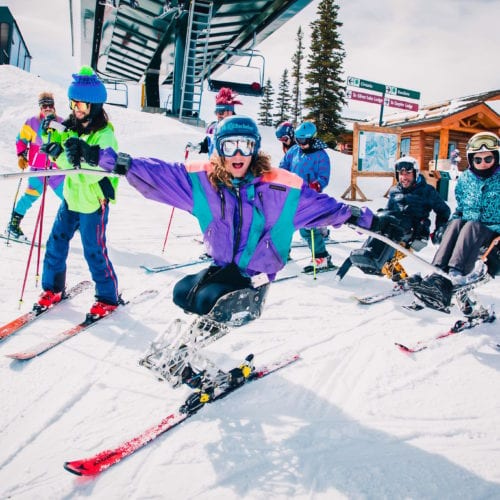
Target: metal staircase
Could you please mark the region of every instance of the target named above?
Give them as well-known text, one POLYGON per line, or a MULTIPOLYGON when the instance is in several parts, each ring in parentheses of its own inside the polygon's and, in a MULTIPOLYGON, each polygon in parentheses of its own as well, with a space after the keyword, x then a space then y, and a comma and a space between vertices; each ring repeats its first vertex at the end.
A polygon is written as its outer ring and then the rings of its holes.
POLYGON ((200 120, 200 112, 204 81, 207 71, 207 54, 211 21, 212 17, 213 1, 203 0, 193 0, 190 4, 186 38, 186 42, 182 75, 182 89, 179 116, 180 120, 198 124, 200 120))

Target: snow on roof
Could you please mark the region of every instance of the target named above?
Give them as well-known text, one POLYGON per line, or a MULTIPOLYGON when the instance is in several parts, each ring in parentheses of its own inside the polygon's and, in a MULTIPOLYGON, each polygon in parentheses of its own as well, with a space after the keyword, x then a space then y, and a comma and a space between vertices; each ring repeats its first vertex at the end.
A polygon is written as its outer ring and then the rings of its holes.
MULTIPOLYGON (((499 107, 496 101, 500 100, 500 90, 494 90, 473 95, 451 99, 439 102, 421 106, 417 112, 409 111, 397 112, 385 117, 382 124, 384 126, 392 126, 400 124, 415 123, 430 121, 436 121, 482 103, 486 103, 494 112, 498 114, 499 107)), ((367 121, 370 123, 378 123, 378 119, 373 118, 367 121)))

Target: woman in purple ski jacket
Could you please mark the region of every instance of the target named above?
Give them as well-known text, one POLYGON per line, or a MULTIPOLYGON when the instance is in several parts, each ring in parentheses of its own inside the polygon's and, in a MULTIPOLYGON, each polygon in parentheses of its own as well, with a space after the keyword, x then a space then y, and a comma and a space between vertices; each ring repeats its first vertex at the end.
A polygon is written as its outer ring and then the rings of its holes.
POLYGON ((318 193, 296 175, 283 169, 272 168, 269 157, 260 151, 261 136, 253 119, 237 115, 226 118, 218 124, 215 135, 216 151, 209 161, 183 164, 167 162, 151 158, 133 158, 122 153, 118 155, 110 148, 101 150, 96 146, 89 146, 76 138, 66 141, 67 158, 72 157, 75 165, 82 159, 91 164, 98 164, 105 170, 125 175, 129 183, 147 198, 168 204, 191 213, 198 219, 209 255, 213 258, 213 265, 197 274, 186 276, 175 285, 173 296, 174 302, 185 310, 199 314, 207 314, 219 298, 229 292, 245 288, 267 289, 267 285, 286 264, 293 233, 301 227, 338 226, 348 222, 374 230, 381 229, 381 221, 367 208, 360 209, 337 201, 328 195, 318 193))

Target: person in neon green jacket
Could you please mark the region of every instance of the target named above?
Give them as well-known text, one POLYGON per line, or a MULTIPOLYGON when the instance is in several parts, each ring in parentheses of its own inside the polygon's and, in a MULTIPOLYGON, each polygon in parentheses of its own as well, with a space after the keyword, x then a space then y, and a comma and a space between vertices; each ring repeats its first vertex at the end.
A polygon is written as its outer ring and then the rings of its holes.
MULTIPOLYGON (((90 309, 90 314, 103 317, 116 308, 120 301, 117 277, 108 255, 106 244, 106 230, 110 204, 115 202, 118 179, 102 176, 79 174, 65 177, 63 192, 64 199, 59 209, 47 243, 43 267, 42 283, 43 291, 38 302, 38 307, 46 308, 61 300, 64 294, 66 282, 66 262, 68 255, 70 241, 78 229, 80 233, 84 255, 96 287, 95 295, 96 301, 90 309)), ((61 170, 75 168, 68 160, 63 149, 64 144, 69 137, 78 137, 90 147, 95 146, 119 150, 113 127, 103 107, 107 97, 106 87, 90 67, 84 66, 77 74, 73 74, 73 81, 68 90, 68 95, 72 112, 67 120, 63 122, 64 129, 59 130, 54 123, 47 120, 42 126, 46 132, 50 131, 51 142, 42 147, 54 159, 61 170)), ((103 170, 96 165, 85 163, 82 167, 98 170, 103 170)))

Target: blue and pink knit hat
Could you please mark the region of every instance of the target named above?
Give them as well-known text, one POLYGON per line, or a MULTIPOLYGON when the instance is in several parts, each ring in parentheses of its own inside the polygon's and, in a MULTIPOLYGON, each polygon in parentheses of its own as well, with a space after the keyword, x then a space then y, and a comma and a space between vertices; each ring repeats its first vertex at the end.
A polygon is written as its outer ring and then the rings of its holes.
POLYGON ((107 99, 107 92, 103 83, 95 73, 91 67, 87 66, 83 66, 78 73, 72 74, 73 80, 68 90, 68 97, 72 100, 90 103, 105 103, 107 99))

